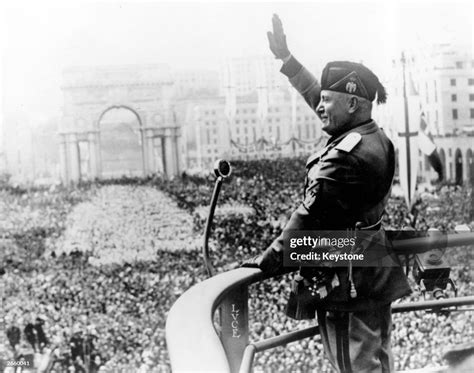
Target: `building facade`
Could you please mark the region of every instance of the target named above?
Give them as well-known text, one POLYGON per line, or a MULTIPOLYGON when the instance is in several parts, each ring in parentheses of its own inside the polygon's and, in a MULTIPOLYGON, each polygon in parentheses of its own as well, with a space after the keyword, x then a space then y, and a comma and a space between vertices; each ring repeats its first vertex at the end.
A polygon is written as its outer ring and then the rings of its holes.
POLYGON ((474 132, 474 58, 472 48, 447 44, 439 44, 429 48, 421 49, 413 55, 414 59, 409 67, 413 72, 431 133, 440 136, 474 132))
MULTIPOLYGON (((279 71, 282 64, 271 56, 236 58, 225 61, 219 71, 173 71, 166 66, 156 65, 69 69, 65 72, 62 90, 64 94, 63 114, 56 131, 55 147, 59 148, 58 157, 35 156, 24 142, 32 143, 31 136, 20 135, 21 124, 12 126, 16 131, 5 131, 3 139, 21 137, 22 141, 9 142, 23 144, 22 156, 14 146, 5 146, 4 163, 12 166, 15 162, 23 177, 41 178, 39 160, 44 159, 43 164, 54 164, 55 173, 65 182, 101 177, 134 176, 162 173, 170 176, 177 175, 183 170, 205 170, 211 168, 216 159, 251 159, 310 155, 324 145, 328 137, 322 130, 320 120, 279 71), (128 111, 128 119, 112 117, 113 110, 128 111)), ((415 132, 419 130, 420 113, 424 112, 429 132, 434 138, 444 165, 446 179, 460 183, 473 180, 472 163, 474 124, 474 63, 471 52, 445 45, 408 56, 406 66, 406 84, 409 103, 409 120, 415 132)), ((384 83, 389 94, 387 105, 375 106, 373 116, 397 145, 397 135, 404 130, 403 81, 399 65, 394 65, 392 73, 384 83)), ((417 160, 420 178, 426 182, 437 178, 431 169, 425 156, 420 154, 417 160)))

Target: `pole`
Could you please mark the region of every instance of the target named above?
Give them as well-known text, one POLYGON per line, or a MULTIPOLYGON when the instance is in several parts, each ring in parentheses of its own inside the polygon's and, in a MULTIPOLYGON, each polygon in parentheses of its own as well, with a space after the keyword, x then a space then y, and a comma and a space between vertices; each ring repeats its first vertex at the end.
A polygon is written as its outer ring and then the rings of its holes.
POLYGON ((203 244, 203 257, 208 277, 212 277, 215 273, 215 269, 211 262, 210 257, 208 242, 210 234, 212 222, 215 210, 220 189, 223 181, 223 177, 218 177, 216 181, 213 193, 211 198, 211 202, 209 214, 208 218, 206 222, 205 231, 203 238, 204 243, 203 244))
POLYGON ((408 102, 406 88, 406 60, 404 52, 402 52, 401 63, 402 61, 403 75, 403 88, 404 108, 405 130, 406 135, 405 139, 406 151, 407 173, 407 190, 408 200, 407 202, 410 206, 412 197, 411 194, 411 167, 410 162, 411 164, 410 155, 410 138, 408 135, 410 132, 409 123, 408 102))

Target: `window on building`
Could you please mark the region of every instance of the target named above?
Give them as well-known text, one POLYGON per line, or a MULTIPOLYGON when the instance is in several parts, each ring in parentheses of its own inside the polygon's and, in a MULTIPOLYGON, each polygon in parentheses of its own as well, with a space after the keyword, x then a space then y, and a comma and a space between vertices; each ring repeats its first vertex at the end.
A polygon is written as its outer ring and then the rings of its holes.
POLYGON ((450 85, 452 86, 456 86, 456 79, 450 79, 450 85))
POLYGON ((210 131, 209 129, 206 131, 207 135, 207 144, 210 144, 211 142, 210 135, 210 131))
POLYGON ((431 165, 430 167, 430 162, 428 158, 428 156, 424 155, 424 161, 425 167, 425 171, 430 171, 431 165))
POLYGON ((456 102, 457 100, 457 94, 452 94, 451 96, 451 100, 452 102, 456 102))
POLYGON ((247 120, 243 120, 243 123, 246 124, 249 122, 247 120))
POLYGON ((454 120, 458 119, 458 110, 456 109, 452 109, 452 115, 453 119, 456 119, 454 120))
POLYGON ((474 94, 469 94, 469 101, 474 101, 474 94))
POLYGON ((235 124, 239 124, 240 122, 240 120, 236 119, 235 122, 235 124))
POLYGON ((470 118, 473 119, 474 117, 474 108, 470 108, 470 118))
POLYGON ((456 64, 456 68, 458 69, 462 69, 463 67, 463 62, 459 61, 457 61, 456 64))
POLYGON ((280 127, 277 127, 277 140, 280 140, 280 127))
POLYGON ((434 84, 434 92, 435 96, 434 98, 435 102, 439 101, 436 99, 438 99, 437 90, 437 82, 435 79, 434 84))
POLYGON ((468 80, 468 84, 469 86, 473 86, 474 84, 474 79, 473 78, 469 78, 468 80))
POLYGON ((255 118, 254 120, 253 118, 251 121, 252 124, 255 124, 256 122, 255 118))

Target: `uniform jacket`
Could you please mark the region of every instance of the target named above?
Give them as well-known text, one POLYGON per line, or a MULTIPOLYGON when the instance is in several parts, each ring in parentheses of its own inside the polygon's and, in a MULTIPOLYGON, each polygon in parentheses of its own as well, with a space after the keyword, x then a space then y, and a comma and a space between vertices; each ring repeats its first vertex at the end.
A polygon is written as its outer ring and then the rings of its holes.
MULTIPOLYGON (((292 230, 341 230, 354 229, 357 224, 362 227, 373 229, 380 229, 380 222, 389 196, 395 168, 395 154, 393 144, 372 119, 338 136, 331 138, 323 149, 309 157, 306 166, 306 176, 303 202, 292 215, 282 233, 271 245, 285 251, 284 240, 292 230)), ((358 268, 353 269, 353 279, 357 292, 357 298, 349 297, 350 285, 348 281, 347 268, 335 268, 340 284, 332 290, 320 305, 328 309, 347 310, 365 309, 389 303, 411 292, 409 285, 401 267, 378 267, 358 268)), ((314 111, 319 102, 320 90, 316 80, 301 64, 293 58, 282 67, 282 72, 288 76, 292 84, 300 93, 314 111)), ((302 277, 312 277, 314 269, 305 267, 301 271, 302 277)))

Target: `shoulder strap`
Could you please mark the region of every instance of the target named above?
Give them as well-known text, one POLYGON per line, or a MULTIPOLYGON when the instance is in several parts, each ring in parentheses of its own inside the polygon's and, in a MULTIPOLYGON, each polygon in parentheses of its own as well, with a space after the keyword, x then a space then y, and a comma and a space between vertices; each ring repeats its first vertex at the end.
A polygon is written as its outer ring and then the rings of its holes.
POLYGON ((343 151, 347 153, 350 153, 356 146, 361 140, 362 137, 360 133, 356 132, 351 132, 340 141, 335 147, 335 149, 343 151))

